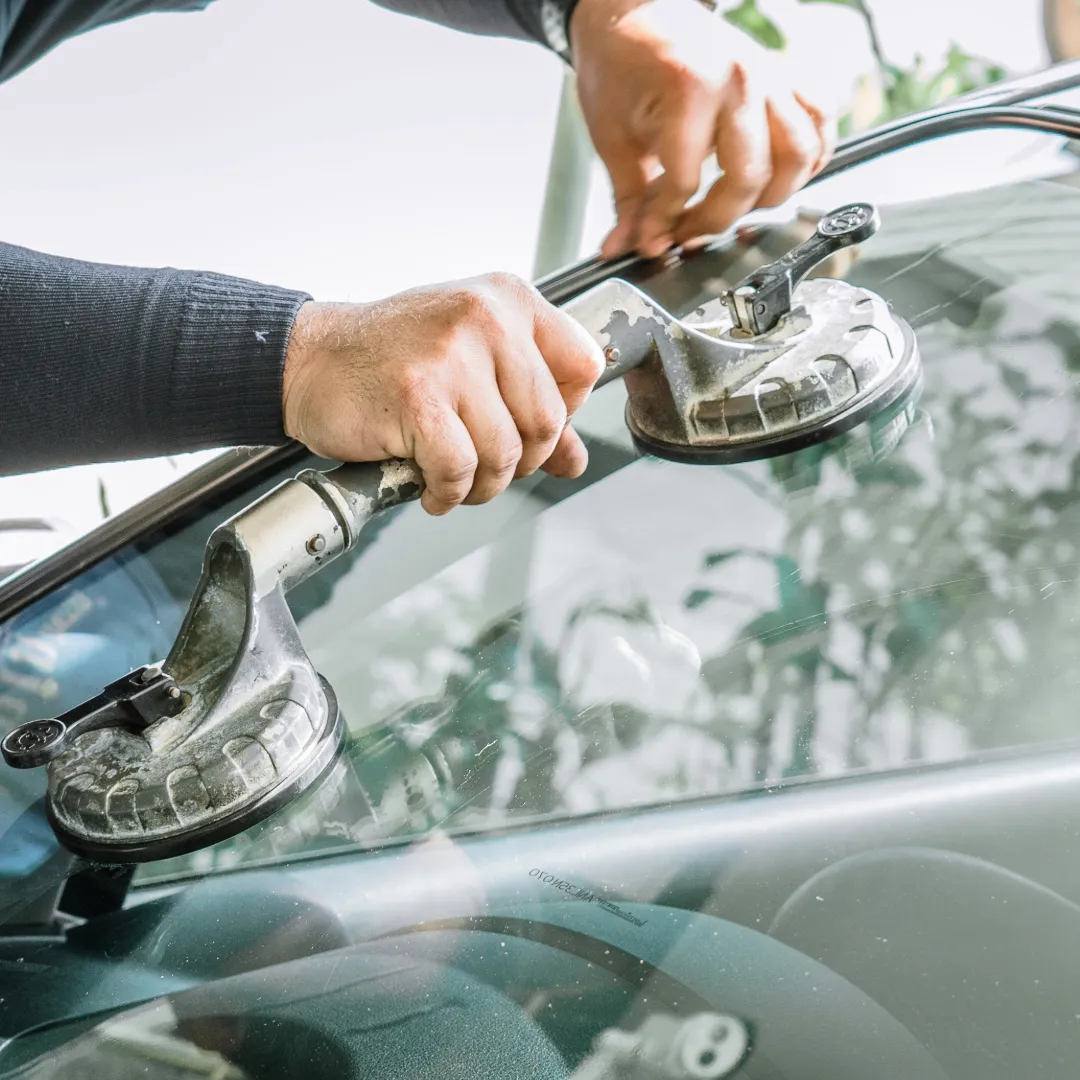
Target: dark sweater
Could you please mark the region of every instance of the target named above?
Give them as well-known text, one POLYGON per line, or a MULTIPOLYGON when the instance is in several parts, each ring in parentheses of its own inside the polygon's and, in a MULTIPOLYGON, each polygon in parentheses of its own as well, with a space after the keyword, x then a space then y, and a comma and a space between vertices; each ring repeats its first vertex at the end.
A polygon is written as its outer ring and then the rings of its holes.
MULTIPOLYGON (((93 461, 109 461, 228 445, 268 445, 286 441, 281 416, 282 371, 291 325, 306 294, 213 273, 109 266, 50 256, 0 242, 0 475, 93 461)), ((152 11, 198 11, 211 0, 0 0, 0 80, 10 78, 67 37, 129 16, 152 11)), ((539 0, 378 0, 383 6, 473 33, 543 40, 539 0)))

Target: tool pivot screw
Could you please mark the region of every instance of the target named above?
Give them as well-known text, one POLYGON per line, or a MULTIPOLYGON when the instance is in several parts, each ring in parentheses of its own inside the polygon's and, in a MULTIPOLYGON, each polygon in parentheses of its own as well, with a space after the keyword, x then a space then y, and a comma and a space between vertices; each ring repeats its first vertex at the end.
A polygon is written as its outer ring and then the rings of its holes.
POLYGON ((323 551, 326 546, 326 542, 325 537, 321 534, 316 534, 307 541, 306 548, 309 554, 315 555, 323 551))

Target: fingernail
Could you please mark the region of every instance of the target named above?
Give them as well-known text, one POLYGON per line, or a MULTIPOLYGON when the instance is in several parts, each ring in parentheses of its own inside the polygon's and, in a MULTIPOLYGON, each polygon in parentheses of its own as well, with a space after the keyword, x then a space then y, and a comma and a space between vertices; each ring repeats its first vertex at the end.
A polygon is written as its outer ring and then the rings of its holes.
POLYGON ((695 252, 707 246, 711 239, 706 236, 695 236, 682 241, 680 245, 683 250, 687 252, 695 252))

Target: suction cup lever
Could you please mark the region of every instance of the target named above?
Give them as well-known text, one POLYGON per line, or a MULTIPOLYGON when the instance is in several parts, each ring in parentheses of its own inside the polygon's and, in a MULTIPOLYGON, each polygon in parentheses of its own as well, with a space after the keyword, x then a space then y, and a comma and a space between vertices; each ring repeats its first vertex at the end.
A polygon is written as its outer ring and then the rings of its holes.
POLYGON ((132 730, 141 730, 163 717, 176 715, 184 706, 183 695, 173 680, 156 668, 147 666, 132 672, 108 686, 98 695, 58 717, 35 720, 13 729, 0 744, 0 751, 8 765, 18 768, 34 768, 45 764, 59 756, 73 740, 91 731, 110 726, 122 726, 132 730))
POLYGON ((723 292, 721 299, 731 312, 736 327, 744 336, 757 336, 769 332, 791 311, 794 289, 811 270, 829 256, 842 249, 864 241, 876 232, 880 224, 880 217, 875 207, 868 203, 856 203, 839 208, 820 218, 814 235, 781 257, 746 276, 734 288, 723 292))

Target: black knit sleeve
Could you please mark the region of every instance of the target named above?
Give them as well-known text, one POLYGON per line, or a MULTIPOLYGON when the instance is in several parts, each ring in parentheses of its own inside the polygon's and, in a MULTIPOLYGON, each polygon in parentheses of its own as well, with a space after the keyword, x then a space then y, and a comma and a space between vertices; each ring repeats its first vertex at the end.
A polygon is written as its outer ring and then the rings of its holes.
MULTIPOLYGON (((0 81, 7 79, 45 54, 63 40, 101 26, 148 12, 190 12, 205 9, 213 0, 0 0, 0 81)), ((551 44, 551 36, 545 32, 544 0, 376 0, 382 7, 472 33, 536 40, 543 44, 551 44)), ((561 23, 568 16, 573 0, 547 0, 547 17, 561 23)), ((297 17, 306 15, 304 0, 296 0, 297 17)))
POLYGON ((523 39, 548 44, 542 16, 542 0, 374 0, 378 5, 394 11, 470 33, 523 39))
POLYGON ((282 374, 291 326, 306 294, 212 273, 118 267, 50 256, 0 243, 0 475, 93 461, 119 460, 227 445, 266 445, 286 441, 282 421, 282 374))

